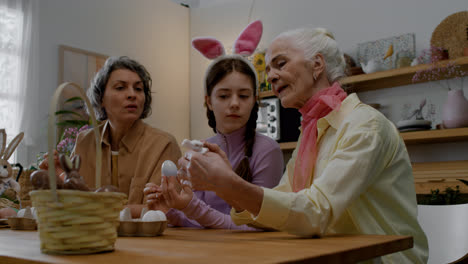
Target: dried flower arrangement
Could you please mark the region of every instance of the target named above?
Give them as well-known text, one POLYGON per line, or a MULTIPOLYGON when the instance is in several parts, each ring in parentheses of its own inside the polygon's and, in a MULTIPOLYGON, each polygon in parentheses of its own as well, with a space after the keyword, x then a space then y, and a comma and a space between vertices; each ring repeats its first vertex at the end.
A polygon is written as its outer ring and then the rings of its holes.
POLYGON ((425 63, 429 64, 429 67, 419 70, 415 73, 412 79, 413 83, 424 81, 436 81, 440 86, 451 90, 453 87, 450 86, 449 81, 450 78, 454 78, 460 81, 460 90, 463 86, 463 77, 467 77, 468 73, 462 70, 460 66, 451 61, 444 63, 439 63, 444 60, 447 59, 446 52, 443 48, 432 46, 428 49, 423 50, 421 54, 417 59, 419 64, 423 64, 425 63))
POLYGON ((71 156, 70 155, 73 150, 75 143, 77 135, 81 132, 85 130, 90 128, 90 126, 89 125, 85 125, 80 128, 74 127, 72 127, 66 128, 62 136, 60 141, 57 145, 57 150, 59 154, 63 154, 67 156, 71 156))

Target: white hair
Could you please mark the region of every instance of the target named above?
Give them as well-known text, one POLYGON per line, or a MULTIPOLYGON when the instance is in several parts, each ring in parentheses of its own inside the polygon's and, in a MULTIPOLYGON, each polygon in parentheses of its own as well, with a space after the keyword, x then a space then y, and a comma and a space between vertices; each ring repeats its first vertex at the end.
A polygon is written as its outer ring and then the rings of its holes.
POLYGON ((346 63, 343 54, 339 48, 332 34, 324 28, 316 28, 312 29, 304 28, 290 30, 279 34, 273 41, 280 39, 287 39, 291 41, 300 49, 304 52, 304 56, 306 60, 312 61, 315 55, 319 53, 323 55, 326 67, 325 72, 330 84, 345 76, 346 63))

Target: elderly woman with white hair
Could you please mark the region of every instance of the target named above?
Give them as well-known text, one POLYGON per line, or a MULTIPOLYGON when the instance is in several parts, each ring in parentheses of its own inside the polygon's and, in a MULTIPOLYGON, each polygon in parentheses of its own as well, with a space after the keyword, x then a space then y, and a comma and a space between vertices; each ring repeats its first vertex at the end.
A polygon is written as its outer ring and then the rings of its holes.
POLYGON ((287 31, 277 36, 269 47, 266 56, 268 79, 276 96, 280 99, 283 107, 298 109, 302 115, 301 134, 296 148, 279 185, 272 189, 257 186, 241 180, 232 170, 226 160, 226 156, 216 145, 204 143, 211 151, 205 154, 190 152, 179 160, 179 177, 190 178, 195 189, 212 191, 233 206, 231 216, 236 224, 245 224, 284 231, 301 236, 310 236, 336 233, 363 234, 411 235, 414 239, 414 248, 380 258, 385 263, 426 263, 428 251, 427 239, 417 220, 417 206, 411 164, 406 148, 395 126, 378 111, 360 101, 356 94, 347 95, 337 80, 345 76, 345 60, 331 33, 322 28, 287 31))

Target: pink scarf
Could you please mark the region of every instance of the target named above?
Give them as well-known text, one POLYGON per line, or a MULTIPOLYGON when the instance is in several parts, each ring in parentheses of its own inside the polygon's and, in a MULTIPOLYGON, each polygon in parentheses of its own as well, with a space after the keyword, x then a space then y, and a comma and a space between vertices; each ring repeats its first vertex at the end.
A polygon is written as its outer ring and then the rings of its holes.
POLYGON ((342 101, 346 98, 347 94, 340 86, 338 82, 334 82, 332 86, 321 90, 314 95, 313 95, 299 111, 302 115, 303 119, 301 123, 302 129, 302 138, 296 160, 292 187, 294 192, 298 192, 306 187, 307 180, 312 176, 314 166, 316 161, 317 153, 316 143, 317 139, 317 121, 328 114, 333 110, 339 110, 342 101))

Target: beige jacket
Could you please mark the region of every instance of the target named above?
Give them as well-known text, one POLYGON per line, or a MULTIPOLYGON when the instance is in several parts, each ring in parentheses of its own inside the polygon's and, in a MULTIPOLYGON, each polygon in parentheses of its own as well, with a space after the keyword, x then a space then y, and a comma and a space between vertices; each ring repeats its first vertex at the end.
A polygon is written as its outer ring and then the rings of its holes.
MULTIPOLYGON (((171 160, 177 164, 177 160, 181 157, 181 151, 174 137, 168 133, 145 124, 142 120, 138 120, 122 139, 119 146, 118 165, 119 177, 118 179, 120 191, 128 195, 128 204, 142 204, 144 199, 143 190, 146 183, 152 182, 160 185, 162 163, 166 160, 171 160)), ((90 129, 79 134, 77 138, 74 153, 80 155, 82 160, 80 169, 80 173, 89 187, 94 188, 95 184, 96 150, 94 131, 90 129)), ((110 126, 108 120, 98 127, 101 133, 102 157, 102 171, 101 182, 102 186, 111 185, 111 149, 109 139, 110 126)))

